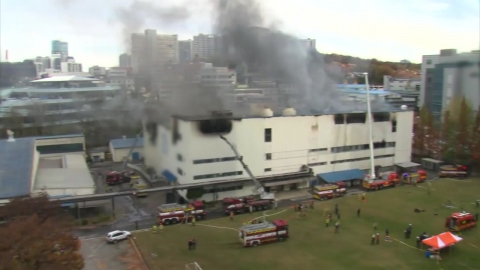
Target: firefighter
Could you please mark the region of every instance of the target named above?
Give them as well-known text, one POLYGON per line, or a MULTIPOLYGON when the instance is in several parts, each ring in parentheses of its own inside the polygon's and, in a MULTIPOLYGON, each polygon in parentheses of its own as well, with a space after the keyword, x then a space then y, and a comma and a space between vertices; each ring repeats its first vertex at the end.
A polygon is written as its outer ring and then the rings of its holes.
POLYGON ((252 214, 253 213, 253 209, 252 205, 249 205, 249 213, 252 214))
POLYGON ((421 242, 420 236, 419 238, 417 235, 416 240, 416 244, 417 248, 420 248, 421 242))
POLYGON ((163 222, 160 222, 159 225, 160 232, 164 231, 163 230, 163 222))
POLYGON ((230 220, 233 221, 234 212, 232 211, 230 211, 230 220))
POLYGON ((357 210, 357 217, 360 217, 361 210, 359 207, 357 210))
POLYGON ((297 212, 297 204, 294 204, 293 206, 294 212, 297 212))
POLYGON ((337 219, 340 220, 340 213, 337 213, 337 219))
POLYGON ((330 219, 331 218, 327 218, 326 221, 326 227, 328 228, 329 227, 330 219))
POLYGON ((157 227, 155 224, 152 228, 152 231, 155 235, 157 232, 157 227))
POLYGON ((191 222, 192 226, 195 226, 196 220, 195 216, 192 216, 192 221, 191 222))
POLYGON ((335 233, 339 233, 340 222, 338 220, 335 225, 335 233))
POLYGON ((188 249, 191 250, 193 249, 193 239, 190 239, 188 242, 188 249))
POLYGON ((376 241, 377 246, 380 242, 380 234, 378 233, 377 232, 375 236, 376 240, 376 241))
POLYGON ((371 245, 374 245, 375 243, 376 238, 376 234, 374 232, 372 235, 371 241, 371 245))

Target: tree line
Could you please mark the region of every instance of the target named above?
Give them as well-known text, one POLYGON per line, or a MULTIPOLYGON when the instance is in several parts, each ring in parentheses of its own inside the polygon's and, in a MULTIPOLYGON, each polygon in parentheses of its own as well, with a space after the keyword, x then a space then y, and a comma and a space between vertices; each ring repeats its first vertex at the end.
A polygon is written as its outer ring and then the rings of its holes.
POLYGON ((413 141, 413 154, 422 157, 431 157, 452 164, 470 165, 475 167, 480 166, 479 153, 480 155, 480 107, 475 111, 465 97, 453 99, 448 107, 441 116, 440 121, 436 121, 435 115, 425 106, 420 109, 419 115, 415 118, 413 141))
MULTIPOLYGON (((369 84, 383 84, 383 79, 385 75, 392 76, 396 76, 397 73, 407 70, 414 71, 419 71, 421 68, 421 64, 409 63, 405 63, 384 61, 380 61, 376 59, 363 59, 358 57, 348 56, 336 54, 325 54, 324 57, 326 63, 337 62, 343 64, 355 64, 351 71, 354 72, 369 72, 369 84)), ((357 78, 357 82, 361 84, 365 83, 364 78, 357 78)))

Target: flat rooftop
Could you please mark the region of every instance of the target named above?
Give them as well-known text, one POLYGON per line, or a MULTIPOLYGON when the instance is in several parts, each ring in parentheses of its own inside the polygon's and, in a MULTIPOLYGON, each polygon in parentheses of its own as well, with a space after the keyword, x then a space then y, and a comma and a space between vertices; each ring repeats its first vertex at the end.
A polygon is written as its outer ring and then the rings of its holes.
MULTIPOLYGON (((366 109, 364 110, 338 110, 334 112, 318 113, 310 112, 312 113, 302 113, 297 111, 297 114, 293 116, 285 116, 280 113, 276 113, 271 117, 267 117, 253 114, 241 115, 234 114, 234 115, 227 118, 234 120, 248 119, 255 118, 261 118, 284 117, 290 117, 313 116, 332 115, 345 114, 366 113, 366 109)), ((212 119, 215 118, 211 115, 206 114, 202 115, 175 115, 172 117, 185 121, 199 121, 212 119)), ((411 109, 403 110, 401 108, 391 107, 381 109, 371 109, 372 113, 388 113, 401 112, 412 111, 411 109)))
POLYGON ((51 189, 65 189, 88 188, 95 187, 95 184, 85 161, 83 155, 74 155, 66 155, 56 158, 40 158, 36 177, 34 185, 34 190, 51 189))

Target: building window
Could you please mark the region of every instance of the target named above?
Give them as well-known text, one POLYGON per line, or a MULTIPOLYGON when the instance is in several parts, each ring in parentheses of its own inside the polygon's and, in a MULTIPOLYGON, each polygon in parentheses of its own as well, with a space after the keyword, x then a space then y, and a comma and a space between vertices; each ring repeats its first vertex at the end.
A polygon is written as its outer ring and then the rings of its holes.
POLYGON ((392 154, 388 154, 390 155, 384 155, 374 156, 375 159, 386 158, 390 158, 395 156, 392 154))
POLYGON ((205 159, 193 160, 193 164, 198 164, 213 163, 222 162, 233 161, 237 159, 236 157, 222 157, 224 158, 219 158, 205 159))
POLYGON ((178 168, 177 167, 177 171, 179 175, 184 175, 184 173, 182 169, 178 168))
POLYGON ((243 189, 243 186, 235 186, 231 187, 215 188, 205 189, 205 193, 210 193, 223 192, 230 191, 239 190, 243 189))
POLYGON ((82 143, 79 143, 75 144, 68 144, 54 145, 38 146, 36 147, 37 151, 41 154, 51 154, 64 153, 79 152, 83 152, 84 150, 83 145, 82 143))
POLYGON ((432 60, 428 59, 426 62, 427 65, 431 65, 432 64, 432 60))
POLYGON ((309 149, 309 152, 319 152, 326 151, 329 149, 327 148, 318 148, 316 149, 309 149))
POLYGON ((349 159, 341 160, 331 161, 330 164, 335 164, 344 163, 353 162, 369 160, 371 158, 367 157, 364 157, 362 158, 349 159))
POLYGON ((211 174, 199 175, 195 175, 193 178, 194 180, 198 180, 205 179, 222 177, 233 176, 243 175, 243 171, 235 171, 233 172, 228 172, 211 174))
POLYGON ((269 172, 273 170, 270 168, 266 168, 265 167, 264 172, 269 172))
POLYGON ((177 154, 177 160, 179 161, 183 161, 183 158, 181 154, 177 154))
POLYGON ((271 160, 272 158, 272 154, 270 153, 268 153, 264 156, 266 156, 266 160, 271 160))
POLYGON ((325 165, 328 163, 326 162, 319 162, 315 163, 309 163, 308 165, 309 167, 320 166, 325 165))
POLYGON ((395 133, 397 129, 397 121, 393 120, 395 121, 392 121, 392 125, 391 130, 392 133, 395 133))
POLYGON ((265 128, 265 132, 264 136, 265 138, 265 142, 272 142, 272 130, 271 128, 267 128, 266 130, 265 128))

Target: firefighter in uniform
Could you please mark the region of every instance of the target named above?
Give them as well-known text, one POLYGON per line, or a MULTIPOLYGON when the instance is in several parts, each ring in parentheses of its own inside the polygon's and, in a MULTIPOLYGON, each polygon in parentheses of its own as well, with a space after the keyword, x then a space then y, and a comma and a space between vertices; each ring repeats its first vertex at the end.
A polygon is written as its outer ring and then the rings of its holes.
POLYGON ((152 228, 152 231, 155 235, 157 232, 157 227, 155 224, 152 228))
POLYGON ((192 221, 191 222, 192 226, 195 226, 196 220, 195 216, 192 216, 192 221))
POLYGON ((234 212, 232 211, 230 211, 230 220, 233 221, 234 212))

